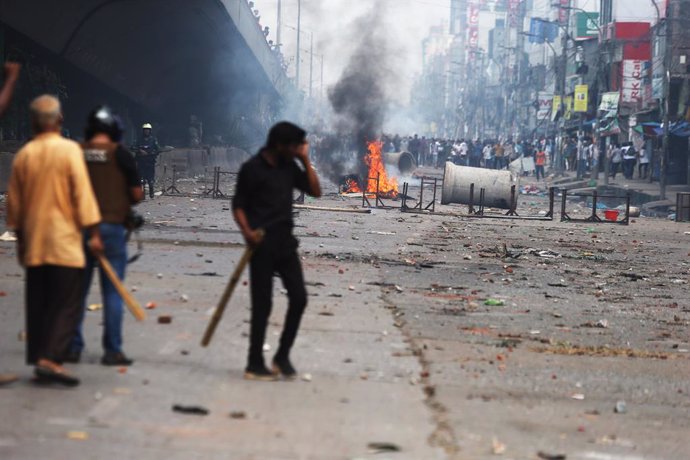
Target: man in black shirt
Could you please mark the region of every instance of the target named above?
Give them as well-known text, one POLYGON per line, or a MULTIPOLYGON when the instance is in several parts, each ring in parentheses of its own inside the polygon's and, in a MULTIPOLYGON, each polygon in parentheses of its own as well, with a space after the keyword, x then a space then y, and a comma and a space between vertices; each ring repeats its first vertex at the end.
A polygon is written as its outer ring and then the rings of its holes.
POLYGON ((295 340, 307 300, 301 264, 297 250, 298 242, 292 232, 294 226, 292 215, 293 189, 297 189, 315 197, 321 197, 320 184, 309 158, 305 131, 291 123, 281 122, 271 128, 266 145, 240 168, 233 206, 234 217, 248 245, 256 248, 250 264, 252 310, 249 354, 245 378, 259 380, 274 380, 279 373, 290 380, 298 374, 290 362, 289 353, 295 340), (273 359, 273 371, 268 370, 263 359, 263 348, 267 325, 272 306, 272 289, 274 272, 280 276, 288 293, 289 304, 279 348, 273 359), (265 230, 265 237, 261 240, 259 229, 265 230))

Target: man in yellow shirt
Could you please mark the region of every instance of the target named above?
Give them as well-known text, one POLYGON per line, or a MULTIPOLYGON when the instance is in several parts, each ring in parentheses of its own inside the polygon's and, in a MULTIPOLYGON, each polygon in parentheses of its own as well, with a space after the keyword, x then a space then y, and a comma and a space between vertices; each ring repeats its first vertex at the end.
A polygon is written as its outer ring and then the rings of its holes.
POLYGON ((89 249, 95 253, 102 253, 103 247, 97 225, 101 219, 98 206, 90 182, 81 148, 78 144, 61 136, 62 118, 60 103, 55 97, 45 95, 34 100, 29 108, 35 137, 18 152, 15 158, 8 188, 7 209, 7 225, 17 233, 19 263, 26 267, 27 363, 35 366, 35 374, 39 381, 54 382, 70 386, 79 385, 79 379, 64 369, 61 364, 76 330, 80 314, 83 273, 85 262, 82 234, 83 229, 90 229, 89 249))

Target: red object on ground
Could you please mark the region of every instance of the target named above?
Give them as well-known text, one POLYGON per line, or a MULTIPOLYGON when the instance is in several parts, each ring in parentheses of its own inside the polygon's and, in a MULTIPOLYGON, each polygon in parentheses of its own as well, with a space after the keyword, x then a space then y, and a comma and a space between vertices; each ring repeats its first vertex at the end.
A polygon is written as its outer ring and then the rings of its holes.
POLYGON ((614 222, 618 220, 619 212, 620 211, 614 210, 606 210, 605 209, 604 214, 606 220, 614 222))

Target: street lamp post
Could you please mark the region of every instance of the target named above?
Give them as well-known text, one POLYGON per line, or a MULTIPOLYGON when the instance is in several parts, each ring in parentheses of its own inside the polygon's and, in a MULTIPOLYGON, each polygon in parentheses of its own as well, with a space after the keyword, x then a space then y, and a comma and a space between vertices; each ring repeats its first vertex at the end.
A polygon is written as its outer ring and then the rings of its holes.
POLYGON ((672 51, 671 47, 672 41, 672 30, 670 16, 672 9, 668 1, 666 7, 665 32, 664 55, 664 96, 662 152, 660 166, 659 178, 660 186, 660 200, 666 200, 667 178, 667 170, 669 159, 670 123, 670 102, 669 104, 670 94, 671 68, 672 60, 672 51))
POLYGON ((309 97, 311 98, 313 94, 313 56, 314 58, 313 41, 314 36, 313 32, 310 32, 310 70, 309 97))
POLYGON ((565 30, 562 39, 562 52, 560 68, 559 82, 561 97, 561 111, 563 115, 561 122, 561 134, 560 145, 557 151, 556 160, 556 168, 557 176, 562 176, 564 173, 564 148, 566 136, 565 109, 565 104, 567 77, 567 53, 569 32, 570 10, 566 8, 565 25, 565 30))
POLYGON ((300 82, 300 62, 301 26, 301 0, 297 0, 298 9, 297 12, 297 39, 296 62, 296 76, 295 78, 296 82, 296 86, 299 92, 300 82))
POLYGON ((276 45, 280 46, 281 44, 281 40, 282 18, 282 0, 277 0, 277 8, 276 41, 276 45))

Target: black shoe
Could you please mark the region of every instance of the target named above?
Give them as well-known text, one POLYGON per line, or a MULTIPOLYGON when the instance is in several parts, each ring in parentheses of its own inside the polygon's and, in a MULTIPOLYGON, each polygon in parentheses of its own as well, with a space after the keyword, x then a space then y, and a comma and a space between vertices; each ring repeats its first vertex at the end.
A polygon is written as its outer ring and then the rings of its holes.
POLYGON ((247 380, 266 381, 277 381, 277 375, 269 370, 265 365, 261 364, 262 365, 249 365, 245 370, 244 378, 247 380))
POLYGON ((56 383, 71 387, 75 387, 79 385, 80 381, 77 377, 67 373, 55 371, 45 366, 37 366, 34 372, 38 382, 41 383, 56 383))
POLYGON ((107 366, 128 366, 132 365, 134 361, 128 358, 125 354, 121 352, 117 353, 111 352, 106 352, 101 360, 101 364, 107 366))
POLYGON ((81 356, 81 352, 79 351, 69 351, 66 355, 63 360, 64 362, 69 363, 76 364, 80 362, 81 356))
POLYGON ((294 380, 297 376, 297 372, 293 366, 288 358, 280 359, 274 358, 273 363, 273 372, 276 374, 282 374, 283 377, 289 380, 294 380))

